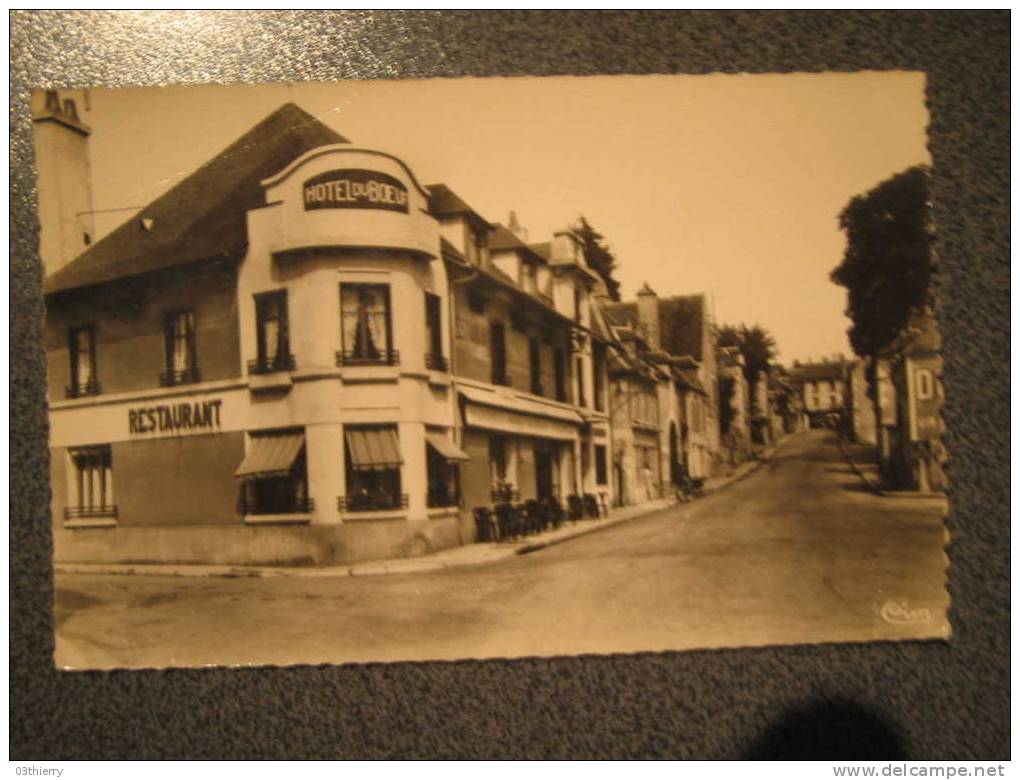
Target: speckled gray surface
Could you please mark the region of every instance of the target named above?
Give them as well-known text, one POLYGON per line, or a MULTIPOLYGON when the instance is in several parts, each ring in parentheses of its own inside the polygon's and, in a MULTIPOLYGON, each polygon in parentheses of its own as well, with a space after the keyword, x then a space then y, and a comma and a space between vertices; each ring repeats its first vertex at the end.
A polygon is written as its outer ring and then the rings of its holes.
POLYGON ((978 12, 343 13, 157 14, 161 24, 130 14, 95 12, 13 12, 11 20, 11 450, 11 758, 244 757, 729 757, 752 756, 1004 758, 1009 756, 1009 162, 1009 13, 978 12), (948 443, 952 457, 952 642, 829 646, 519 661, 162 672, 62 673, 52 669, 51 581, 40 269, 35 258, 36 220, 26 96, 30 87, 482 75, 894 69, 927 71, 941 273, 938 284, 945 337, 948 443))

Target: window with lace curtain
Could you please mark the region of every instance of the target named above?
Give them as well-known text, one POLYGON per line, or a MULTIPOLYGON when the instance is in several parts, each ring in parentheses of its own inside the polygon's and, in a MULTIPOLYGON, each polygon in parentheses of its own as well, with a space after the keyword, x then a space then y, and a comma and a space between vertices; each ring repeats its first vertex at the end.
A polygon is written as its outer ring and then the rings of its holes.
POLYGON ((168 386, 196 382, 200 380, 197 363, 195 336, 195 320, 193 311, 175 311, 167 313, 165 320, 165 371, 161 378, 161 384, 168 386))
POLYGON ((392 340, 389 286, 384 284, 345 284, 340 285, 341 309, 342 350, 339 362, 343 364, 355 364, 376 363, 393 365, 398 362, 396 351, 392 347, 392 340))

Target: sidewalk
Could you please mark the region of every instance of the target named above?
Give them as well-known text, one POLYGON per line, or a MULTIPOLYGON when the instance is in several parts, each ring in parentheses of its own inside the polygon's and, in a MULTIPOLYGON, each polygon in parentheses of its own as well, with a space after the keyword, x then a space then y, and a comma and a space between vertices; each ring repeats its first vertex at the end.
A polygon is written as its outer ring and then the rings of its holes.
POLYGON ((911 499, 915 501, 924 501, 938 504, 944 512, 948 512, 948 497, 943 493, 925 493, 917 491, 903 490, 889 490, 882 487, 880 473, 877 464, 865 459, 866 447, 846 442, 841 436, 836 438, 846 461, 860 478, 868 489, 876 495, 884 498, 901 499, 911 499))
MULTIPOLYGON (((611 509, 608 517, 595 520, 566 521, 560 528, 547 531, 526 539, 508 542, 468 544, 417 558, 394 559, 347 565, 319 567, 292 567, 180 564, 114 564, 58 563, 54 565, 55 572, 66 574, 127 574, 157 576, 258 578, 271 577, 316 578, 373 576, 391 574, 412 573, 483 564, 533 552, 577 538, 601 531, 643 516, 664 510, 677 504, 671 497, 635 505, 611 509)), ((766 462, 776 448, 772 447, 759 459, 742 463, 730 475, 707 480, 704 488, 707 495, 746 477, 766 462)))

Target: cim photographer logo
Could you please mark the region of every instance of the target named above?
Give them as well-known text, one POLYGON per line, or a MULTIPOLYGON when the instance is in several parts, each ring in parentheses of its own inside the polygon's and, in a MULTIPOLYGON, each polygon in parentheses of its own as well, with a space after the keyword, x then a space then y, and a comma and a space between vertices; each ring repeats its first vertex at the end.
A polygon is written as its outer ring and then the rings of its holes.
POLYGON ((931 609, 924 607, 913 607, 906 601, 888 601, 881 606, 880 613, 885 622, 896 624, 909 624, 929 622, 934 617, 931 609))

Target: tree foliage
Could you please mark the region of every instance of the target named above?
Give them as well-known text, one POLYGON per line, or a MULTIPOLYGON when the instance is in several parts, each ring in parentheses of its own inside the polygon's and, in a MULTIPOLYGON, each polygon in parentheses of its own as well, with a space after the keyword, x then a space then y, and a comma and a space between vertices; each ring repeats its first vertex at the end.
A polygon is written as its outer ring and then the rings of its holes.
POLYGON ((847 289, 847 314, 853 322, 848 332, 851 345, 857 355, 876 356, 892 343, 907 324, 911 310, 931 304, 931 278, 934 268, 932 249, 934 239, 929 198, 929 168, 918 165, 886 180, 867 193, 854 197, 839 215, 839 225, 846 235, 846 249, 842 263, 831 272, 832 281, 847 289))
POLYGON ((606 285, 611 300, 620 301, 620 284, 612 275, 616 265, 616 260, 608 244, 603 241, 605 237, 594 228, 583 215, 579 215, 578 222, 571 228, 572 234, 580 240, 582 247, 585 261, 591 269, 598 273, 606 285))
POLYGON ((749 387, 754 388, 759 372, 768 372, 770 366, 777 353, 775 340, 769 331, 759 325, 749 326, 742 324, 738 326, 726 325, 720 328, 718 334, 718 343, 720 347, 737 347, 744 358, 743 371, 749 387))

